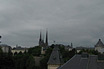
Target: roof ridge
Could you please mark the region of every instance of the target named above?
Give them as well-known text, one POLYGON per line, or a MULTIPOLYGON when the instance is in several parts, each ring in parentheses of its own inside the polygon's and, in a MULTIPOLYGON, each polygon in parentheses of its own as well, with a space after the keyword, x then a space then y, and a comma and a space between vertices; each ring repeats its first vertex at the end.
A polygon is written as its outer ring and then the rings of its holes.
POLYGON ((95 47, 104 47, 104 45, 102 41, 101 40, 100 38, 99 40, 96 44, 95 47))

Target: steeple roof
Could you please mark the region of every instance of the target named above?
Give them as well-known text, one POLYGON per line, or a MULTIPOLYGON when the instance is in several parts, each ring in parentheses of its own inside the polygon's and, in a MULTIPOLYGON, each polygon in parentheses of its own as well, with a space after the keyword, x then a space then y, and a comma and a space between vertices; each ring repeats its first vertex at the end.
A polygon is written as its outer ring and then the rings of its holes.
POLYGON ((48 31, 46 29, 46 46, 48 46, 48 31))
POLYGON ((39 41, 41 41, 42 40, 41 31, 40 32, 40 36, 39 41))
POLYGON ((46 64, 62 64, 62 58, 60 53, 59 50, 58 46, 54 46, 54 48, 49 59, 48 63, 46 64))
POLYGON ((100 38, 99 40, 95 46, 96 47, 104 47, 104 45, 102 41, 101 40, 100 38))

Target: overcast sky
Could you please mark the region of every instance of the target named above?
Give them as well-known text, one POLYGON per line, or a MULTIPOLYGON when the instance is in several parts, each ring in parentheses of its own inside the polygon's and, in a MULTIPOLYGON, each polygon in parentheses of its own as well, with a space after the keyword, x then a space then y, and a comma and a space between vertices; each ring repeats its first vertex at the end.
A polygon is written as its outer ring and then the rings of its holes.
POLYGON ((99 38, 101 38, 104 43, 104 0, 0 0, 0 34, 2 37, 1 41, 2 41, 3 44, 7 44, 13 46, 17 45, 17 44, 22 46, 31 47, 37 45, 38 45, 39 37, 40 30, 42 30, 43 35, 45 36, 46 28, 48 29, 49 35, 49 44, 52 44, 55 39, 56 43, 68 45, 69 44, 72 42, 75 47, 79 46, 83 46, 92 47, 96 44, 99 38))

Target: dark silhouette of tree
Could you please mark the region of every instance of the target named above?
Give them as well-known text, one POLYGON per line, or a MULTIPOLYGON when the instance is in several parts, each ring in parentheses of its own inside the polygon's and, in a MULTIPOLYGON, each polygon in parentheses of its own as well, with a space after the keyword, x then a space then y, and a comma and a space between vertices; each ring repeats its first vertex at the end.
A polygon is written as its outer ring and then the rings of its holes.
POLYGON ((17 55, 19 53, 15 52, 14 55, 17 55))
POLYGON ((67 61, 75 55, 76 51, 75 49, 72 49, 72 51, 65 50, 65 47, 64 46, 61 46, 59 47, 60 51, 61 55, 62 53, 62 57, 65 63, 67 61))
POLYGON ((35 62, 33 56, 29 54, 18 54, 14 57, 15 63, 15 69, 34 69, 35 67, 35 62))
POLYGON ((28 52, 30 54, 34 56, 40 56, 41 54, 41 47, 40 46, 36 46, 34 47, 29 49, 28 52))
POLYGON ((53 47, 51 47, 47 49, 43 59, 40 61, 40 69, 47 69, 47 63, 51 54, 53 47))
POLYGON ((0 55, 2 52, 2 50, 0 46, 0 55))
POLYGON ((13 56, 7 53, 3 53, 1 54, 0 52, 0 69, 14 69, 14 63, 13 56))

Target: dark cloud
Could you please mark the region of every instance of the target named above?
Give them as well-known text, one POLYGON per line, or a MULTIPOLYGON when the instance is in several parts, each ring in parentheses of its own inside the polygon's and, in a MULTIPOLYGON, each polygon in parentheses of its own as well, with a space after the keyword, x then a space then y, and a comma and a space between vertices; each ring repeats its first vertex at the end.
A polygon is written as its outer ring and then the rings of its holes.
POLYGON ((65 44, 69 44, 72 42, 73 42, 75 46, 87 46, 92 47, 97 41, 100 37, 103 41, 104 39, 104 22, 104 1, 102 0, 8 0, 10 1, 1 0, 0 3, 0 33, 3 37, 1 42, 6 43, 13 46, 17 44, 30 47, 31 46, 38 45, 39 33, 41 29, 44 33, 45 36, 45 31, 47 27, 49 31, 49 42, 50 44, 53 43, 54 39, 57 43, 65 44))

